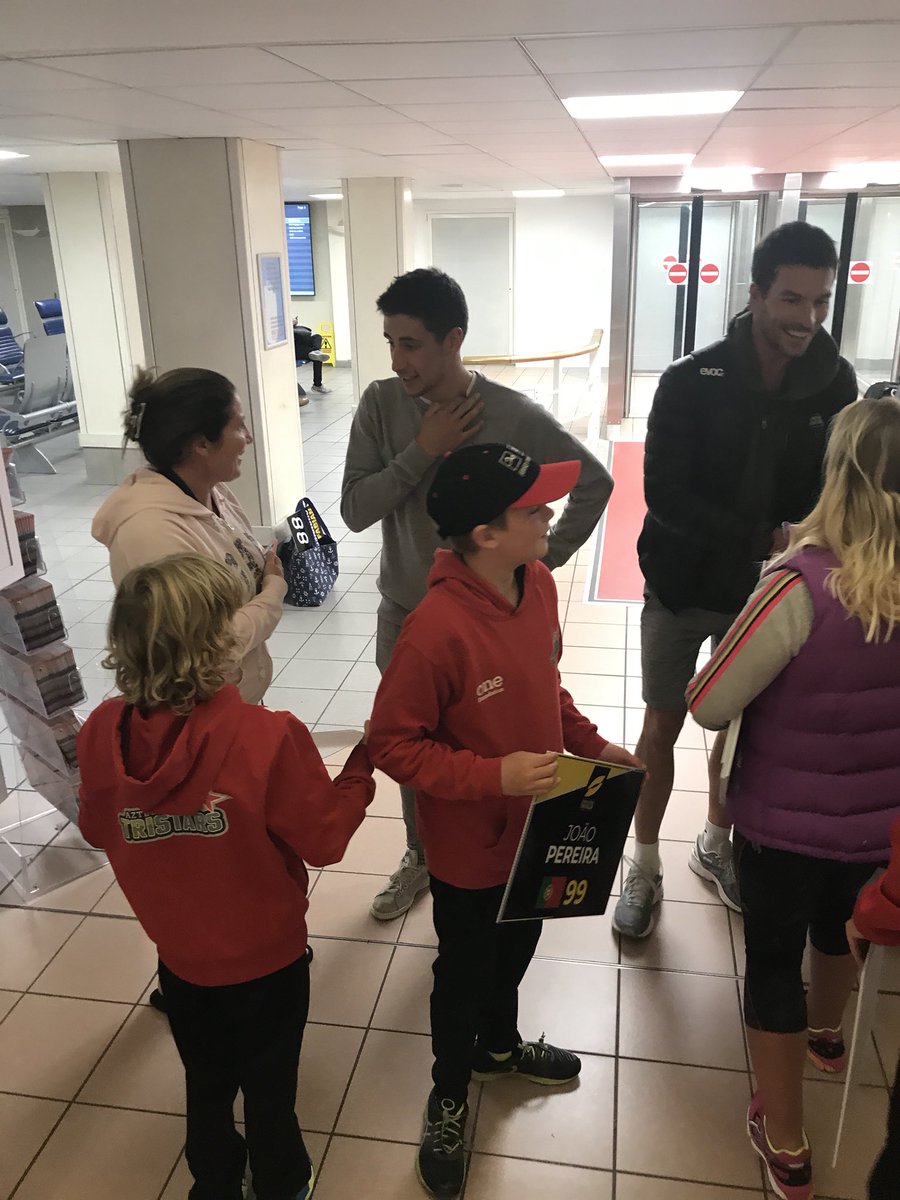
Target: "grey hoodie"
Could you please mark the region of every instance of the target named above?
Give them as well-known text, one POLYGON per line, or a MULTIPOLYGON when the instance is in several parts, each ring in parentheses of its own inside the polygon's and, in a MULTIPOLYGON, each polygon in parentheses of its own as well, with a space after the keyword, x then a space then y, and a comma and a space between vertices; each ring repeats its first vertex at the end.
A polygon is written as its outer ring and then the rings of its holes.
MULTIPOLYGON (((441 542, 425 507, 426 492, 439 462, 420 448, 416 441, 427 404, 422 398, 409 398, 397 377, 374 382, 363 393, 352 424, 342 485, 341 515, 348 528, 357 532, 382 521, 383 545, 378 586, 382 596, 409 613, 425 595, 427 575, 441 542)), ((600 461, 539 404, 478 374, 474 385, 483 403, 482 426, 471 443, 498 442, 513 445, 542 463, 577 459, 583 465, 580 478, 550 536, 546 565, 552 569, 565 563, 587 540, 602 515, 612 490, 612 479, 600 461)))

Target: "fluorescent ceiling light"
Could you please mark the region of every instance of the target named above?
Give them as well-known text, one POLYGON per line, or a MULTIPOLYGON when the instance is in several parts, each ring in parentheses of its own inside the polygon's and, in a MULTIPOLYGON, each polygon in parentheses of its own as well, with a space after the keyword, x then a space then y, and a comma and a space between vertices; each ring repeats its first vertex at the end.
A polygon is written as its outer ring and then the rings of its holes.
POLYGON ((641 167, 663 165, 671 165, 688 166, 693 160, 695 155, 691 153, 648 153, 641 154, 598 155, 599 162, 605 167, 641 167))
POLYGON ((0 160, 9 160, 29 157, 30 155, 10 150, 0 150, 0 160))
POLYGON ((564 98, 562 102, 572 117, 577 120, 700 115, 724 113, 731 110, 744 93, 733 91, 682 92, 629 95, 587 96, 564 98))
POLYGON ((753 176, 762 172, 763 168, 739 165, 739 166, 719 168, 691 168, 685 172, 679 190, 684 193, 693 190, 716 190, 726 192, 735 192, 750 191, 755 188, 753 176))
POLYGON ((556 189, 538 189, 534 190, 513 190, 512 194, 514 198, 557 198, 565 195, 564 190, 556 189))
POLYGON ((325 201, 330 200, 343 200, 343 194, 339 192, 334 193, 330 193, 310 194, 310 200, 321 200, 325 201))
POLYGON ((889 185, 900 183, 900 161, 878 161, 841 165, 833 171, 827 173, 822 180, 822 187, 828 189, 850 189, 863 188, 869 185, 889 185))

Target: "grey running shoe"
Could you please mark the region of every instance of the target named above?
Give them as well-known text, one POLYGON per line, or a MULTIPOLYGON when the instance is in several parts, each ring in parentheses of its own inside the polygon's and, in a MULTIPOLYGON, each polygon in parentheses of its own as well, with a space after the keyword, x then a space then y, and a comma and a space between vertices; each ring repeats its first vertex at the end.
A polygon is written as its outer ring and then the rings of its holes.
POLYGON ((425 1189, 433 1196, 440 1198, 455 1198, 462 1189, 466 1172, 464 1138, 469 1106, 449 1098, 440 1098, 433 1089, 428 1098, 423 1134, 417 1158, 417 1174, 425 1189))
POLYGON ((735 870, 732 847, 730 841, 724 844, 724 853, 706 850, 703 845, 703 834, 697 837, 689 862, 691 870, 700 877, 713 883, 722 902, 736 913, 741 911, 739 891, 735 870))
POLYGON ((642 938, 648 936, 655 925, 658 906, 663 896, 662 874, 652 876, 646 873, 631 859, 626 857, 625 861, 630 865, 620 898, 616 906, 612 921, 613 929, 625 937, 642 938))
POLYGON ((326 352, 318 350, 311 350, 305 356, 307 361, 324 363, 329 361, 329 356, 326 352))
POLYGON ((313 385, 311 390, 315 393, 320 395, 324 395, 331 394, 331 390, 323 385, 313 385))
POLYGON ((429 877, 428 870, 417 851, 408 848, 398 868, 392 875, 385 888, 375 896, 371 908, 371 915, 378 920, 391 920, 400 916, 411 908, 418 894, 429 887, 429 877))

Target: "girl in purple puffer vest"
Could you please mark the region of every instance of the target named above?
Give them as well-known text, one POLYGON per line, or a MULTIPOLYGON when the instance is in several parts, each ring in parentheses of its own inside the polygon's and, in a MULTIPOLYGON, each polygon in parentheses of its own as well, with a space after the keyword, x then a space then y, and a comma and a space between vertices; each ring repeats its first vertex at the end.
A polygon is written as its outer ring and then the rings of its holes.
POLYGON ((841 1021, 857 973, 843 929, 860 889, 889 855, 891 823, 900 815, 900 402, 891 398, 854 403, 839 414, 832 425, 821 498, 810 516, 792 529, 787 551, 767 569, 758 588, 709 663, 690 685, 687 702, 697 722, 713 730, 743 718, 727 795, 735 826, 735 857, 743 911, 747 962, 743 1013, 758 1087, 748 1112, 748 1134, 765 1164, 772 1189, 784 1200, 808 1200, 813 1194, 811 1153, 803 1128, 802 1077, 806 1057, 824 1072, 841 1071, 845 1058, 841 1021), (810 944, 810 988, 806 995, 800 971, 808 939, 810 944))

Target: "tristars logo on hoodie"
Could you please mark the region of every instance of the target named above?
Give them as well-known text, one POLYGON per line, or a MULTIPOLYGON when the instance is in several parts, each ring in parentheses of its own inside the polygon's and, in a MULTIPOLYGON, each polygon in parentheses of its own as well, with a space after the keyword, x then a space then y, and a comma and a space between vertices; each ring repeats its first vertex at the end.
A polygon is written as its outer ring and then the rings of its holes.
POLYGON ((176 814, 148 813, 136 808, 129 808, 119 813, 118 818, 124 840, 128 843, 148 842, 165 839, 178 834, 201 836, 222 836, 229 828, 227 814, 219 809, 219 804, 232 798, 227 794, 211 792, 206 803, 195 814, 176 814))

